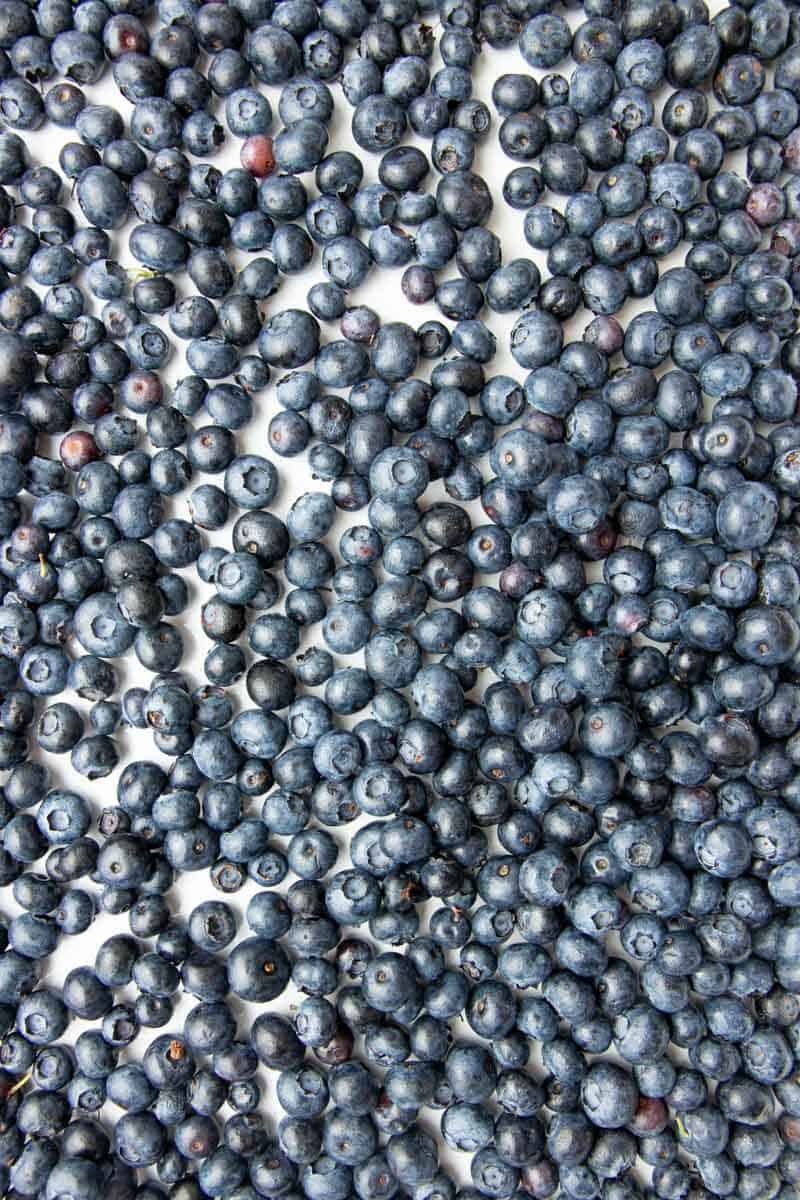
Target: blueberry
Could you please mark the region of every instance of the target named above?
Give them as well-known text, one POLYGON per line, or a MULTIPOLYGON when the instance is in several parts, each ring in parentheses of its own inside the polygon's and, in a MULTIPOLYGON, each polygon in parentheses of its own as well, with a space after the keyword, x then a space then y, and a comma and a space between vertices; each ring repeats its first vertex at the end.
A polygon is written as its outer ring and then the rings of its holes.
POLYGON ((784 914, 797 903, 792 664, 798 644, 794 382, 800 360, 791 323, 798 189, 779 172, 796 161, 797 69, 788 16, 770 3, 708 16, 695 2, 588 0, 576 31, 535 3, 522 14, 446 0, 437 72, 423 9, 388 0, 373 14, 350 4, 244 0, 234 8, 162 0, 150 34, 140 14, 47 0, 35 20, 13 2, 2 18, 2 105, 11 126, 36 127, 45 116, 81 137, 58 155, 91 229, 76 229, 55 170, 29 167, 22 138, 0 139, 0 178, 31 213, 16 220, 11 192, 0 192, 6 385, 0 451, 4 551, 2 759, 7 768, 2 872, 22 910, 7 929, 0 996, 32 1042, 59 1038, 69 1010, 99 1025, 76 1042, 77 1075, 61 1051, 9 1060, 40 1089, 19 1104, 19 1132, 64 1142, 58 1165, 9 1150, 14 1188, 31 1171, 98 1194, 107 1147, 67 1114, 121 1103, 114 1153, 128 1167, 156 1164, 162 1185, 185 1189, 185 1161, 199 1156, 198 1187, 342 1196, 455 1195, 416 1113, 440 1106, 444 1140, 471 1153, 474 1192, 625 1196, 637 1149, 665 1200, 690 1186, 678 1145, 708 1191, 761 1194, 766 1171, 795 1178, 785 1137, 746 1122, 778 1101, 792 1111, 793 927, 784 914), (471 92, 476 40, 519 49, 541 73, 573 54, 569 74, 499 76, 492 90, 501 149, 519 162, 497 191, 524 214, 524 238, 547 255, 548 279, 525 257, 503 263, 490 186, 473 168, 491 113, 471 92), (120 714, 175 760, 168 777, 152 764, 131 763, 91 837, 87 804, 36 769, 27 745, 63 752, 91 779, 114 769, 120 714), (111 938, 90 970, 71 971, 60 999, 35 988, 29 963, 93 921, 93 903, 73 882, 94 873, 106 912, 125 912, 136 937, 158 937, 158 953, 111 938), (274 367, 282 367, 267 441, 282 458, 301 454, 332 491, 306 492, 277 518, 278 473, 266 457, 239 453, 232 432, 249 424, 274 367), (221 894, 258 881, 243 943, 226 903, 206 900, 189 915, 189 935, 170 926, 164 894, 180 870, 206 870, 221 894), (397 265, 409 303, 435 302, 445 320, 414 328, 348 296, 373 270, 397 265), (188 609, 187 567, 216 590, 200 598, 207 686, 192 692, 178 672, 185 642, 175 618, 188 609), (273 1000, 291 981, 304 995, 294 1025, 262 1015, 240 1049, 224 994, 273 1000), (105 53, 133 111, 131 139, 114 107, 90 103, 76 84, 57 84, 41 102, 34 85, 57 70, 83 85, 99 78, 105 53), (285 275, 306 269, 319 242, 325 276, 301 308, 259 313, 285 275), (359 149, 381 154, 373 184, 356 155, 327 146, 336 121, 331 78, 341 73, 359 149), (115 1048, 170 1021, 179 984, 199 1000, 184 1027, 119 1069, 115 1048), (212 155, 223 132, 206 110, 211 95, 225 96, 226 125, 242 140, 242 167, 222 173, 184 153, 212 155), (278 1093, 287 1115, 270 1141, 257 1114, 256 1058, 283 1072, 278 1093), (491 373, 497 342, 481 313, 514 312, 510 349, 527 380, 491 373), (104 231, 124 224, 129 203, 139 222, 128 243, 145 276, 131 287, 104 231), (156 373, 171 351, 157 314, 186 345, 191 376, 164 393, 156 373), (156 678, 117 701, 111 660, 130 648, 156 678), (340 942, 340 925, 361 924, 392 948, 378 955, 340 942), (331 828, 368 814, 339 873, 331 828), (492 1049, 447 1041, 445 1022, 460 1013, 492 1049), (364 1033, 366 1060, 387 1072, 380 1095, 370 1071, 350 1062, 354 1033, 364 1033), (583 303, 595 316, 580 342, 564 342, 563 326, 583 303), (544 1089, 524 1074, 530 1036, 543 1041, 544 1089), (336 512, 364 509, 367 526, 351 526, 331 552, 336 512), (197 472, 187 521, 167 506, 197 472), (251 79, 281 86, 275 139, 272 110, 251 79), (243 676, 252 707, 235 713, 226 690, 243 676), (90 317, 75 273, 79 264, 103 312, 90 317), (669 1039, 688 1049, 689 1068, 677 1072, 665 1055, 669 1039), (178 301, 170 275, 185 269, 198 294, 178 301), (90 729, 62 692, 70 686, 91 703, 90 729), (221 535, 236 505, 231 543, 206 547, 198 529, 221 535), (336 664, 304 631, 339 655, 364 651, 364 666, 336 664), (37 434, 60 436, 60 463, 44 458, 37 434), (71 629, 86 655, 71 665, 61 645, 71 629), (665 80, 674 88, 656 124, 652 97, 665 80), (109 987, 138 987, 134 1004, 113 1005, 109 987), (734 150, 745 150, 747 180, 725 168, 734 150), (477 524, 461 506, 478 498, 490 524, 477 524), (502 1113, 492 1123, 479 1106, 495 1091, 502 1113), (271 890, 291 868, 298 877, 284 899, 271 890), (634 966, 608 954, 612 928, 634 966), (435 360, 429 383, 414 378, 420 357, 435 360), (401 145, 408 124, 432 149, 401 145), (661 266, 686 238, 685 266, 661 266), (227 1098, 236 1112, 220 1129, 213 1118, 227 1098), (326 1073, 300 1068, 306 1044, 326 1073), (281 564, 291 590, 275 613, 281 564), (460 949, 460 970, 443 967, 445 949, 460 949), (558 209, 541 204, 545 187, 565 198, 558 209), (417 906, 436 899, 423 935, 417 906), (553 1114, 546 1133, 536 1118, 544 1099, 553 1114), (238 269, 226 241, 252 256, 238 269), (25 870, 47 852, 46 877, 25 870), (628 297, 647 303, 622 320, 628 297), (370 706, 351 731, 340 721, 370 706), (314 169, 315 199, 299 176, 314 169))

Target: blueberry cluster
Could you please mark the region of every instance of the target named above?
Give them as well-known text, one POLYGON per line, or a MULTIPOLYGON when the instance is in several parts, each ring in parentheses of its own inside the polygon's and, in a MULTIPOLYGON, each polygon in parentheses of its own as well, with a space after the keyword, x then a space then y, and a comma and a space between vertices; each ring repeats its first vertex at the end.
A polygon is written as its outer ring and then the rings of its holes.
POLYGON ((453 0, 0 0, 0 887, 0 1193, 26 1200, 793 1200, 800 1186, 800 379, 800 7, 788 0, 740 0, 711 14, 704 0, 453 0), (267 434, 273 456, 300 455, 329 490, 307 491, 280 517, 275 461, 238 443, 266 389, 278 403, 267 434), (150 730, 156 758, 129 762, 116 774, 116 803, 97 811, 44 763, 48 751, 90 781, 117 773, 124 729, 150 730), (354 294, 370 274, 398 269, 405 300, 437 314, 416 327, 374 311, 354 294), (56 989, 46 973, 59 941, 90 931, 99 915, 121 925, 56 989), (213 590, 201 610, 205 683, 182 673, 191 570, 213 590), (505 259, 491 216, 507 205, 536 256, 505 259), (309 273, 318 250, 324 279, 308 288, 305 308, 280 308, 274 298, 287 276, 309 273), (475 169, 493 124, 512 169, 495 187, 475 169), (32 164, 25 136, 53 125, 60 168, 32 164), (175 885, 189 872, 222 895, 180 910, 175 885), (489 374, 503 318, 517 375, 489 374), (241 166, 221 171, 209 162, 229 135, 238 140, 241 166), (472 95, 478 59, 498 63, 486 103, 472 95), (163 370, 178 339, 191 373, 169 388, 163 370), (126 106, 98 103, 92 88, 110 74, 126 106), (124 686, 119 661, 131 650, 146 686, 124 686), (330 144, 348 107, 355 151, 330 144), (135 270, 115 260, 123 237, 135 270))

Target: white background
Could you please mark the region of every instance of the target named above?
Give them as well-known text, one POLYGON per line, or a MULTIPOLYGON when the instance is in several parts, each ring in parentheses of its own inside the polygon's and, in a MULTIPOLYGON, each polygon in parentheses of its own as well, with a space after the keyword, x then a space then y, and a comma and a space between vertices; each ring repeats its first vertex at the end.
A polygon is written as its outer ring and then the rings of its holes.
MULTIPOLYGON (((474 96, 487 102, 492 113, 492 130, 478 143, 474 169, 488 180, 496 201, 488 226, 502 239, 504 263, 521 256, 535 260, 546 280, 545 256, 527 246, 522 234, 524 213, 505 206, 501 193, 503 179, 517 164, 504 157, 497 141, 498 118, 489 98, 495 77, 512 70, 542 76, 528 67, 516 49, 498 51, 486 46, 473 67, 474 96)), ((330 485, 312 480, 305 454, 293 459, 274 458, 267 446, 267 423, 278 409, 272 385, 254 397, 255 419, 236 435, 239 451, 264 454, 276 462, 281 482, 273 510, 283 517, 294 500, 308 490, 327 490, 330 485)), ((167 770, 172 761, 156 751, 149 732, 123 728, 114 736, 120 751, 120 766, 106 779, 89 782, 72 771, 68 756, 45 755, 54 785, 70 787, 88 797, 96 816, 104 806, 115 804, 117 779, 124 765, 135 759, 157 760, 167 770)), ((405 300, 400 288, 401 270, 374 269, 364 285, 352 293, 352 302, 370 304, 384 320, 404 320, 415 327, 428 318, 443 319, 433 303, 414 307, 405 300)), ((99 914, 85 935, 64 938, 42 972, 42 983, 58 988, 68 971, 78 964, 92 964, 98 944, 114 932, 128 932, 127 917, 99 914)), ((214 592, 189 568, 180 572, 189 585, 191 600, 186 612, 173 620, 184 638, 185 652, 181 668, 194 688, 205 683, 202 662, 211 645, 199 628, 199 608, 214 592)), ((221 897, 204 871, 181 876, 167 896, 175 919, 186 918, 194 905, 207 898, 226 899, 239 916, 239 936, 249 935, 242 914, 256 887, 250 881, 235 896, 221 897)), ((260 306, 265 318, 288 307, 304 307, 309 286, 324 279, 317 245, 312 263, 303 274, 283 277, 279 291, 260 306)), ((350 148, 364 162, 364 184, 377 180, 379 156, 366 154, 355 145, 350 132, 351 109, 334 83, 335 114, 331 122, 328 151, 350 148)), ((508 334, 518 313, 499 315, 486 309, 480 314, 497 338, 497 353, 486 374, 509 374, 522 382, 525 374, 510 357, 508 334)), ((30 148, 31 162, 57 166, 57 152, 63 142, 78 139, 73 132, 46 125, 40 130, 21 134, 30 148)), ((439 1113, 425 1109, 420 1122, 439 1139, 442 1160, 461 1184, 469 1183, 469 1156, 451 1153, 438 1134, 439 1113)), ((162 1030, 144 1030, 121 1061, 138 1059, 152 1037, 179 1028, 195 998, 177 997, 175 1019, 162 1030)), ((100 83, 85 89, 90 101, 116 106, 128 122, 132 106, 116 91, 109 67, 100 83)), ((131 654, 115 662, 121 692, 130 685, 147 686, 149 675, 131 654)), ((272 1132, 283 1113, 275 1097, 275 1073, 259 1071, 268 1126, 272 1132)), ((127 248, 131 224, 112 234, 113 256, 130 271, 134 283, 138 266, 127 248)), ((187 503, 191 488, 205 482, 221 483, 221 477, 196 475, 189 488, 164 504, 168 514, 189 519, 187 503)), ((190 372, 182 356, 186 344, 173 338, 173 355, 162 374, 169 385, 190 372)), ((210 161, 221 170, 239 165, 240 140, 229 135, 220 152, 210 161)), ((366 509, 354 514, 341 513, 326 540, 335 553, 340 533, 351 525, 367 523, 366 509)), ((250 1023, 263 1007, 228 998, 239 1019, 238 1037, 247 1038, 250 1023)), ((341 848, 335 871, 349 866, 348 840, 360 822, 332 831, 341 848)), ((582 309, 565 327, 565 341, 578 339, 593 315, 582 309)), ((290 988, 267 1008, 289 1016, 301 997, 290 988)), ((234 509, 225 530, 204 535, 207 544, 231 547, 230 531, 239 511, 234 509)), ((268 95, 276 115, 273 135, 280 127, 277 115, 280 88, 259 85, 268 95)), ((322 641, 318 624, 305 631, 300 650, 322 641)), ((619 315, 623 323, 652 303, 633 301, 619 315)), ((88 722, 89 704, 70 692, 56 698, 76 704, 88 722)), ((423 506, 446 497, 441 481, 426 492, 423 506)), ((454 1037, 474 1037, 462 1018, 450 1022, 454 1037)), ((7 887, 0 907, 8 919, 18 910, 7 887)), ((474 525, 489 522, 478 501, 468 505, 474 525)), ((91 1023, 73 1020, 65 1039, 71 1041, 91 1023)), ((194 289, 186 276, 173 276, 181 297, 194 289)), ((252 706, 241 683, 234 690, 238 708, 252 706)), ((101 1115, 110 1126, 122 1112, 109 1103, 101 1115)), ((470 698, 477 699, 494 677, 486 671, 470 698)), ((564 14, 574 28, 584 18, 581 8, 572 8, 564 14)), ((339 336, 337 323, 323 325, 323 342, 339 336)), ((361 665, 361 654, 337 658, 337 666, 361 665)), ((244 799, 247 814, 258 814, 262 798, 244 799)), ((539 1050, 534 1046, 529 1067, 541 1078, 539 1050)), ((682 265, 687 245, 660 266, 682 265)), ((671 89, 665 87, 654 97, 658 114, 671 89)), ((430 143, 409 134, 404 140, 430 151, 430 143)), ((544 194, 542 201, 563 209, 563 198, 544 194)), ((439 178, 433 169, 423 185, 433 191, 439 178)), ((117 1000, 134 999, 134 987, 118 991, 117 1000)), ((439 273, 439 280, 456 276, 455 263, 439 273)), ((302 177, 311 198, 315 193, 312 174, 302 177)), ((224 101, 214 102, 219 121, 224 124, 224 101)), ((434 13, 428 18, 438 40, 441 30, 434 13)), ((58 439, 51 439, 47 453, 57 456, 58 439)), ((75 657, 84 651, 74 640, 68 648, 75 657)), ((568 76, 574 64, 568 59, 559 67, 568 76)), ((443 65, 437 50, 431 65, 432 71, 443 65)), ((424 376, 431 364, 421 361, 417 374, 424 376)), ((194 419, 195 427, 207 422, 202 411, 194 419)), ((76 205, 67 200, 81 223, 86 223, 76 205)), ((247 258, 232 250, 231 258, 241 264, 247 258)), ((89 880, 80 880, 78 887, 96 890, 89 880)), ((371 715, 367 708, 347 724, 371 715)), ((279 890, 284 891, 295 878, 290 874, 279 890)), ((274 837, 273 844, 285 847, 286 839, 274 837)), ((366 926, 354 932, 368 938, 366 926)), ((711 0, 712 13, 723 5, 711 0)), ((497 576, 482 580, 496 586, 497 576)), ((241 638, 250 662, 254 657, 241 638)), ((272 384, 282 372, 273 371, 272 384)), ((419 932, 426 932, 424 916, 419 932)), ((143 431, 140 445, 147 446, 143 431)))

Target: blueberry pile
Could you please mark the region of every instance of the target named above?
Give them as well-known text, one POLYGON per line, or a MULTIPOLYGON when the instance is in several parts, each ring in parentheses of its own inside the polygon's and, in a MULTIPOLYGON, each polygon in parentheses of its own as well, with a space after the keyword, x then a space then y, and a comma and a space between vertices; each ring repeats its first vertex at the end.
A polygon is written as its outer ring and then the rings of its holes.
POLYGON ((7 1200, 796 1200, 800 1178, 800 6, 788 0, 709 6, 698 0, 384 0, 0 0, 0 1181, 7 1200), (314 487, 282 507, 275 460, 305 453, 314 487), (511 162, 503 181, 479 173, 487 145, 511 162), (499 221, 530 246, 534 257, 503 255, 499 221), (292 275, 311 281, 302 308, 280 305, 292 275), (29 144, 43 128, 51 139, 49 162, 33 162, 29 144), (201 678, 187 669, 187 639, 203 642, 201 678), (209 160, 234 143, 241 165, 222 170, 209 160), (360 285, 377 280, 382 311, 366 305, 360 285), (56 982, 51 965, 65 947, 71 969, 56 982), (401 310, 428 309, 417 327, 394 317, 401 310), (170 379, 180 341, 188 373, 170 379))

